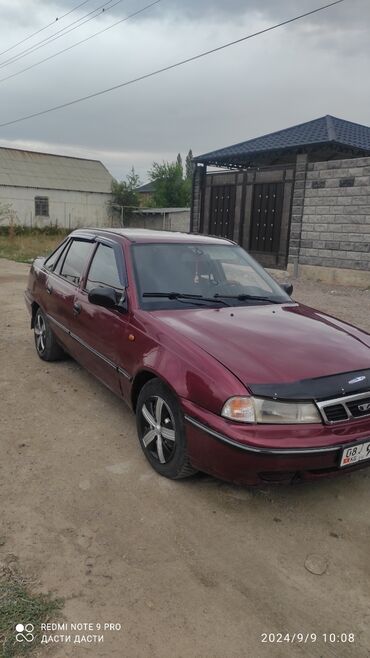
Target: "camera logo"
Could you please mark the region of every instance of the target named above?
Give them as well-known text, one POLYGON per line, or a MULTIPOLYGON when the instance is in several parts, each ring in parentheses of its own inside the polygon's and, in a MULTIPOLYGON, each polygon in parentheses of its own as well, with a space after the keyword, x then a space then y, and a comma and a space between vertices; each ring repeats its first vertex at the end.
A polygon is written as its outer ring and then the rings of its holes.
POLYGON ((20 623, 15 626, 16 634, 16 641, 21 643, 24 642, 30 643, 35 639, 34 632, 34 625, 30 624, 22 625, 24 624, 20 623))

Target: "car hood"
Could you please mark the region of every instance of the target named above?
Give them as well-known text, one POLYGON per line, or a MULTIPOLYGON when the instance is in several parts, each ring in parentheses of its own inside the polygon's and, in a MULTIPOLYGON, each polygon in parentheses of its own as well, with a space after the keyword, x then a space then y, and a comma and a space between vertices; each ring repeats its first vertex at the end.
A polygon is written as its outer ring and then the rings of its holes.
POLYGON ((261 305, 214 309, 190 309, 152 312, 159 321, 190 340, 216 359, 233 373, 245 384, 285 383, 366 369, 370 369, 370 335, 365 332, 337 319, 305 306, 295 304, 261 305))

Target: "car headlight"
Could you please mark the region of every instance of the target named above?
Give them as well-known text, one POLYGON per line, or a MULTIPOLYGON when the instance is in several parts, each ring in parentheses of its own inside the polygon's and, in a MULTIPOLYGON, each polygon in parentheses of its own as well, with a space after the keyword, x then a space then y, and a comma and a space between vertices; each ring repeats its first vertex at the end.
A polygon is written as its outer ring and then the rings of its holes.
POLYGON ((283 424, 320 423, 321 419, 320 415, 315 405, 309 402, 300 403, 288 402, 283 402, 267 399, 251 397, 233 397, 226 402, 221 413, 223 417, 239 422, 250 423, 283 424))

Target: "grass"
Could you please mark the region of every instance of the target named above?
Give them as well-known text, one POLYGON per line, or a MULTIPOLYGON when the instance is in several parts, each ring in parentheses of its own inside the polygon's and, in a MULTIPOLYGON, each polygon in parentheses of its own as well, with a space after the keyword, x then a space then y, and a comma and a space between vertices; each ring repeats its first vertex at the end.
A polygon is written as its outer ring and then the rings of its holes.
POLYGON ((35 257, 40 256, 45 256, 51 253, 69 231, 52 227, 45 229, 29 229, 22 227, 11 226, 7 227, 1 227, 0 234, 0 258, 4 258, 27 263, 32 262, 35 257))
POLYGON ((49 622, 53 615, 58 615, 64 603, 61 599, 54 600, 48 595, 35 593, 31 591, 30 583, 10 568, 3 566, 0 571, 0 658, 11 658, 25 655, 40 647, 41 635, 41 624, 49 622), (15 626, 20 623, 33 625, 35 639, 31 642, 17 642, 15 626))

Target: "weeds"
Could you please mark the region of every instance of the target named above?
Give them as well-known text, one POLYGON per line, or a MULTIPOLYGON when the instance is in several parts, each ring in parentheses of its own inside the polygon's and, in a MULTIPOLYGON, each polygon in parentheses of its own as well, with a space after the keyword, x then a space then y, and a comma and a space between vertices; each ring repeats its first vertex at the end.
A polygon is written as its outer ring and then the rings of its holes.
POLYGON ((11 222, 9 225, 0 226, 0 236, 8 236, 12 233, 17 236, 27 236, 29 235, 34 236, 38 235, 57 236, 63 236, 69 233, 71 229, 62 229, 55 225, 50 225, 43 227, 32 227, 15 224, 11 222))
POLYGON ((11 658, 24 655, 39 647, 41 639, 41 624, 49 622, 52 616, 58 614, 63 606, 62 599, 53 600, 49 595, 32 593, 29 581, 23 578, 9 567, 2 566, 0 571, 0 658, 11 658), (34 639, 30 642, 18 642, 16 638, 16 624, 32 624, 34 639))
POLYGON ((35 257, 40 256, 45 256, 51 253, 55 248, 70 231, 66 229, 59 229, 54 226, 50 226, 43 228, 32 228, 11 224, 8 226, 0 226, 0 258, 4 258, 27 263, 32 262, 35 257))

